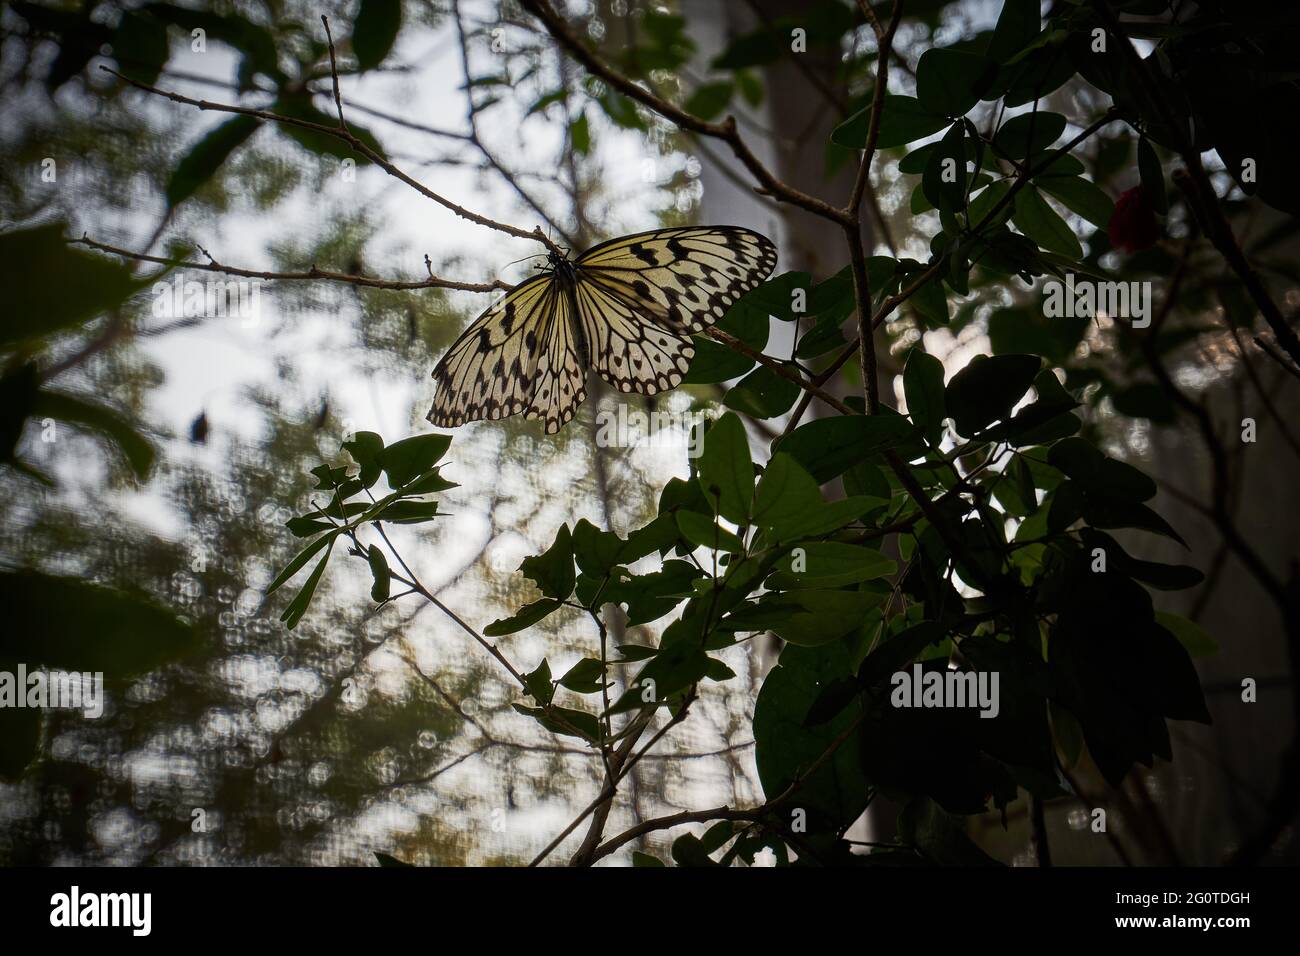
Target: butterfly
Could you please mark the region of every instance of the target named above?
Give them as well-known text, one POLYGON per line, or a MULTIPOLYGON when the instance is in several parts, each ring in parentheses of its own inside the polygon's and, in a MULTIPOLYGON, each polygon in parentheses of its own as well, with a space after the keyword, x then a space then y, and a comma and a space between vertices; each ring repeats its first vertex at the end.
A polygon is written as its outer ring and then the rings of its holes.
POLYGON ((679 386, 696 351, 691 336, 718 322, 740 296, 758 286, 774 269, 778 255, 770 239, 737 226, 663 228, 599 243, 573 259, 553 251, 539 273, 517 285, 479 316, 450 348, 433 371, 437 392, 427 420, 443 428, 478 420, 494 420, 523 412, 525 418, 544 419, 546 433, 555 433, 572 418, 585 397, 589 368, 619 391, 652 394, 679 386))

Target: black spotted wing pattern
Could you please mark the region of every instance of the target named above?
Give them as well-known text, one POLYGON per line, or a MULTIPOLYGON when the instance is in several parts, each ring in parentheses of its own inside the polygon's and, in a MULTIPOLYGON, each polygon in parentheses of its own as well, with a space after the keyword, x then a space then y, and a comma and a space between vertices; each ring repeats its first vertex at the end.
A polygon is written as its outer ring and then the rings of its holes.
POLYGON ((524 411, 532 401, 545 324, 559 292, 548 273, 523 281, 480 315, 451 347, 433 371, 437 394, 427 420, 441 427, 452 427, 480 419, 498 419, 524 411))
POLYGON ((561 285, 556 281, 556 297, 550 308, 543 333, 532 397, 525 412, 526 419, 544 419, 546 433, 553 434, 571 419, 586 396, 586 379, 587 365, 582 359, 570 298, 561 285))
POLYGON ((696 333, 718 322, 738 298, 761 283, 776 266, 776 249, 765 236, 740 227, 683 227, 636 234, 597 245, 575 260, 581 279, 597 284, 622 299, 644 319, 684 336, 696 333))
POLYGON ((581 325, 591 347, 591 361, 599 375, 620 391, 653 394, 673 388, 680 384, 696 351, 691 339, 641 317, 630 303, 601 285, 579 278, 576 297, 581 325))

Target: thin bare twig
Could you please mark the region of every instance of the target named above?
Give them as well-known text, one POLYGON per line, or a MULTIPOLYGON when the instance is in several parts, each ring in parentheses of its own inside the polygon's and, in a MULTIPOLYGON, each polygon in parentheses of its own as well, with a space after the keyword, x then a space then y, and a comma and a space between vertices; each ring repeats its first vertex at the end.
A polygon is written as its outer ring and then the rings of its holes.
POLYGON ((174 92, 160 89, 130 78, 102 64, 101 70, 144 92, 205 111, 212 111, 248 116, 266 121, 313 131, 340 139, 356 152, 389 174, 463 219, 517 238, 539 241, 555 254, 562 255, 562 250, 548 237, 540 226, 529 231, 494 220, 469 210, 435 192, 393 164, 349 130, 313 122, 264 110, 198 99, 174 92))
POLYGON ((879 39, 877 74, 866 141, 846 211, 848 219, 843 225, 850 253, 850 262, 858 308, 858 344, 867 414, 876 414, 879 409, 878 366, 873 332, 875 326, 869 315, 871 295, 861 228, 861 207, 863 196, 869 184, 871 168, 879 135, 884 97, 887 90, 888 70, 893 39, 902 16, 903 0, 894 0, 889 26, 882 32, 873 14, 870 18, 879 39))
POLYGON ((343 112, 335 48, 327 16, 321 14, 321 18, 326 34, 330 60, 333 94, 339 121, 339 129, 346 131, 347 127, 343 112))
POLYGON ((393 290, 415 290, 429 288, 438 288, 471 292, 509 291, 513 286, 501 280, 484 283, 473 283, 439 278, 432 275, 426 280, 406 280, 388 279, 323 270, 313 267, 305 271, 295 272, 261 271, 225 265, 209 257, 209 262, 198 262, 151 255, 109 245, 89 238, 84 235, 80 238, 68 240, 69 245, 81 245, 130 260, 153 263, 173 268, 198 270, 269 281, 306 281, 317 280, 338 282, 364 287, 393 290))
POLYGON ((464 80, 468 122, 470 129, 467 140, 483 157, 485 161, 511 188, 517 195, 571 246, 578 245, 573 237, 553 219, 536 198, 523 187, 515 174, 504 167, 493 152, 489 150, 480 137, 477 120, 478 108, 474 100, 473 87, 469 64, 468 41, 465 33, 458 2, 453 2, 451 10, 456 31, 464 80))

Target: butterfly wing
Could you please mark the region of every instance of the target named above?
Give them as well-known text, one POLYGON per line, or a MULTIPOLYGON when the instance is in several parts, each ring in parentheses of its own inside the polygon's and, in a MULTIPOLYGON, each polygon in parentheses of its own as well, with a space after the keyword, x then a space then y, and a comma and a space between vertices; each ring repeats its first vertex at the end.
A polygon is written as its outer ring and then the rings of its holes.
POLYGON ((498 419, 524 410, 532 402, 549 314, 560 293, 549 272, 523 281, 480 315, 449 349, 432 373, 437 386, 434 402, 426 419, 439 427, 453 427, 481 419, 498 419))
POLYGON ((592 363, 603 378, 620 391, 652 394, 675 387, 680 384, 696 351, 691 339, 644 317, 628 301, 601 284, 587 280, 580 274, 577 285, 576 298, 580 321, 590 347, 592 363))
POLYGON ((533 391, 524 416, 530 419, 544 418, 546 433, 553 434, 571 419, 586 396, 586 379, 588 364, 578 337, 569 290, 557 279, 553 284, 557 292, 548 304, 537 362, 537 373, 533 391))
POLYGON ((776 266, 776 250, 766 237, 741 227, 681 227, 640 233, 603 243, 587 251, 576 262, 578 276, 577 305, 580 320, 591 347, 592 363, 602 377, 620 390, 650 394, 679 385, 695 352, 690 336, 718 322, 742 295, 757 286, 776 266))
POLYGON ((438 390, 427 420, 446 428, 481 419, 497 419, 523 411, 526 417, 544 419, 547 433, 554 433, 571 419, 586 396, 585 380, 588 364, 618 389, 650 394, 679 385, 695 352, 690 336, 718 322, 739 297, 759 284, 774 268, 777 254, 769 239, 740 227, 681 227, 640 233, 596 245, 573 262, 573 282, 548 272, 523 282, 480 316, 455 343, 433 371, 438 390))
POLYGON ((580 275, 623 299, 637 313, 680 335, 694 334, 720 320, 739 297, 758 285, 776 267, 776 249, 766 237, 741 227, 680 227, 634 234, 597 245, 575 260, 580 275))

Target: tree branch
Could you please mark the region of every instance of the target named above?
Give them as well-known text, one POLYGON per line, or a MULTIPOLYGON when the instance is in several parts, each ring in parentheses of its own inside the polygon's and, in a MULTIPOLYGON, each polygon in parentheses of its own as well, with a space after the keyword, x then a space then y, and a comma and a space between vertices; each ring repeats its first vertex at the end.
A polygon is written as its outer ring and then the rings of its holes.
POLYGON ((488 165, 498 173, 527 206, 544 219, 571 246, 578 245, 573 237, 559 225, 531 194, 523 188, 514 174, 503 167, 495 155, 483 143, 479 134, 477 122, 478 109, 474 101, 468 54, 468 42, 464 29, 458 2, 453 2, 451 11, 456 31, 464 80, 467 106, 467 118, 470 129, 467 140, 481 154, 488 165))
POLYGON ((315 267, 299 272, 261 271, 226 265, 211 259, 207 262, 196 262, 146 254, 116 247, 91 239, 84 235, 80 238, 67 240, 69 245, 81 245, 130 260, 153 263, 170 267, 219 273, 234 276, 272 281, 331 281, 363 287, 392 290, 412 290, 435 288, 484 293, 500 290, 509 291, 513 286, 499 279, 484 284, 445 279, 432 276, 423 280, 396 280, 322 270, 315 267))
POLYGON ((519 0, 522 7, 539 18, 553 38, 593 75, 603 80, 617 91, 655 112, 684 130, 722 140, 728 144, 737 158, 756 178, 765 192, 786 203, 797 206, 831 221, 842 223, 847 219, 844 213, 824 201, 808 195, 782 182, 764 166, 738 133, 734 117, 729 116, 720 123, 707 122, 664 100, 612 69, 589 50, 568 24, 553 8, 547 0, 519 0))
POLYGON ((356 152, 389 174, 463 219, 517 238, 538 241, 557 254, 562 254, 560 248, 546 236, 540 226, 528 231, 492 219, 464 208, 430 189, 390 162, 349 130, 317 123, 264 110, 198 99, 174 92, 160 89, 135 80, 101 64, 99 69, 144 92, 204 111, 212 111, 248 116, 265 121, 305 129, 337 138, 346 143, 356 152))

